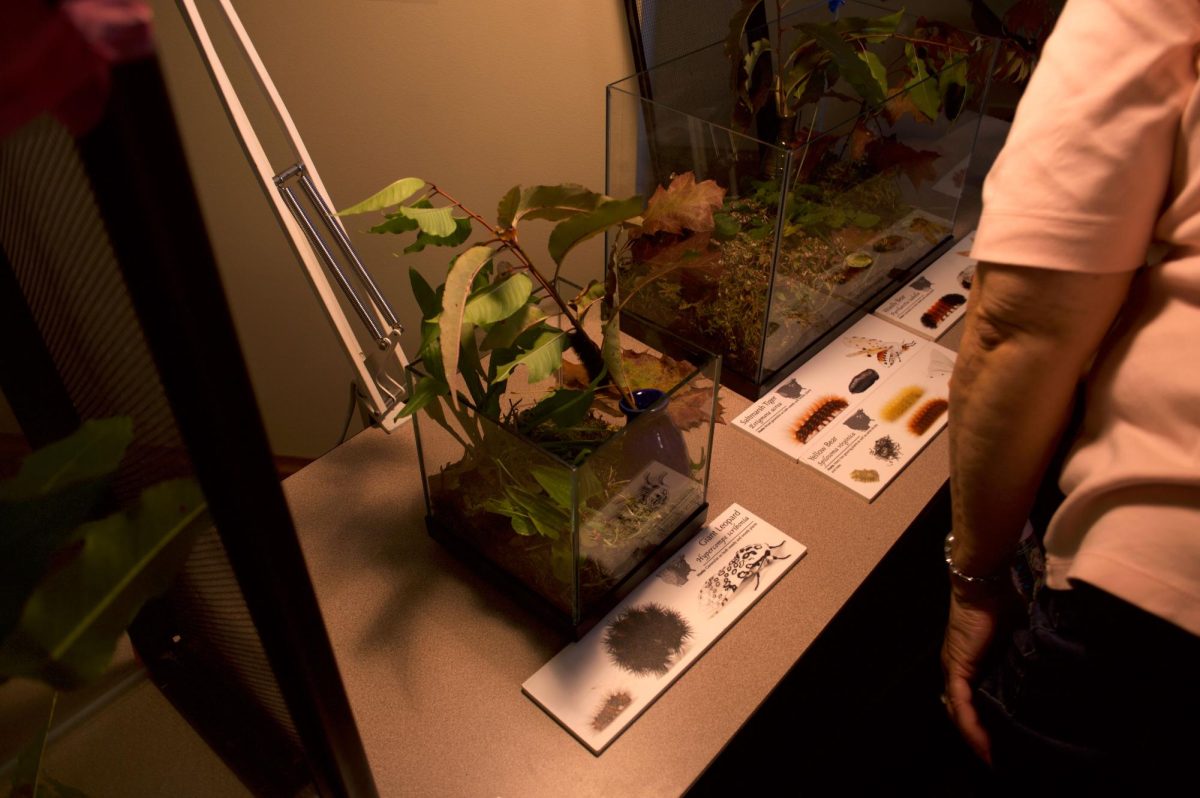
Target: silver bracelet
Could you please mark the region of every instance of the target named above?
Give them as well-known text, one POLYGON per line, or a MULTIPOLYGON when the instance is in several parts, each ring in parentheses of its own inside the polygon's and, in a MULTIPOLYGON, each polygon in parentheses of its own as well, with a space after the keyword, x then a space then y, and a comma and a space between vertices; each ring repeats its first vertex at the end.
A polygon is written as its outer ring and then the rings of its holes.
POLYGON ((952 557, 952 545, 955 540, 953 530, 944 539, 944 558, 949 572, 952 576, 970 584, 993 584, 1001 580, 1003 574, 999 573, 986 576, 974 576, 964 573, 955 566, 952 557))

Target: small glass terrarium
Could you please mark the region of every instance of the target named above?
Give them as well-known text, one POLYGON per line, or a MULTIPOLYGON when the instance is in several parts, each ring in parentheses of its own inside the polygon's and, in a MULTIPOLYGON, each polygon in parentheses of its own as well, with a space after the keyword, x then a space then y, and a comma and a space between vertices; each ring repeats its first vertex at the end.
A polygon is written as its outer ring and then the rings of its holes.
MULTIPOLYGON (((643 348, 624 351, 625 370, 636 387, 632 407, 613 390, 600 390, 586 415, 567 427, 530 418, 524 408, 533 408, 557 386, 586 384, 583 368, 567 359, 553 380, 510 389, 503 398, 501 421, 481 414, 462 393, 455 407, 447 396, 436 399, 414 415, 430 533, 451 548, 485 564, 499 580, 560 627, 580 636, 703 524, 707 509, 706 495, 719 376, 719 358, 691 351, 685 360, 643 348)), ((409 368, 410 391, 424 375, 420 362, 409 368)))
POLYGON ((626 304, 621 321, 626 332, 661 347, 653 332, 660 327, 723 356, 722 380, 740 393, 756 398, 923 267, 950 236, 989 85, 993 48, 991 40, 885 8, 849 2, 834 16, 823 2, 755 31, 746 19, 734 19, 731 38, 608 86, 607 194, 652 196, 684 178, 719 194, 712 230, 661 231, 644 237, 609 266, 622 289, 659 275, 626 304))

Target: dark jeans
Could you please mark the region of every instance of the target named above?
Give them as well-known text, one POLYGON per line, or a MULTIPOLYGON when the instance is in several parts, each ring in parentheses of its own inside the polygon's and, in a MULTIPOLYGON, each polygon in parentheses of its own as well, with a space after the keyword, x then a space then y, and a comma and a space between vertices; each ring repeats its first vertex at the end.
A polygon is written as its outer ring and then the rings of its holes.
POLYGON ((1200 752, 1200 638, 1095 587, 1079 582, 1072 591, 1038 589, 1026 623, 1017 628, 976 692, 976 704, 992 738, 994 769, 1005 790, 1026 795, 1054 791, 1069 795, 1196 795, 1200 752))

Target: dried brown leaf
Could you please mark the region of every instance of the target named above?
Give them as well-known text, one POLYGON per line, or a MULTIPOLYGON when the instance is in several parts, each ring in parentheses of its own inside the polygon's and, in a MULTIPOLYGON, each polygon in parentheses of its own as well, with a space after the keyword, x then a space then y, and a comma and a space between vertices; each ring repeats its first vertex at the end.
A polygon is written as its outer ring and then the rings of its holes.
POLYGON ((668 188, 658 187, 649 202, 642 224, 642 232, 648 234, 663 232, 679 234, 686 230, 697 232, 711 232, 714 228, 713 212, 721 208, 726 190, 711 179, 696 183, 694 173, 689 171, 675 177, 668 188))

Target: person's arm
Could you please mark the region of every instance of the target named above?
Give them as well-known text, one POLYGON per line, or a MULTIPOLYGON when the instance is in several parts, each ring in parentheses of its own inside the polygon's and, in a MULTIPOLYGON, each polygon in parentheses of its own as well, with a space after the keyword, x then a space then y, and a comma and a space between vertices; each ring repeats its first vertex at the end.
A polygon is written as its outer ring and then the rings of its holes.
MULTIPOLYGON (((951 384, 950 414, 951 482, 955 544, 951 553, 955 569, 970 576, 987 577, 1001 573, 1008 565, 1046 467, 1071 410, 1075 388, 1126 297, 1133 272, 1094 274, 982 263, 977 270, 977 279, 951 384)), ((952 576, 951 613, 942 655, 947 681, 945 697, 951 716, 972 747, 989 760, 988 741, 970 702, 980 663, 994 635, 999 604, 992 590, 952 576)))

